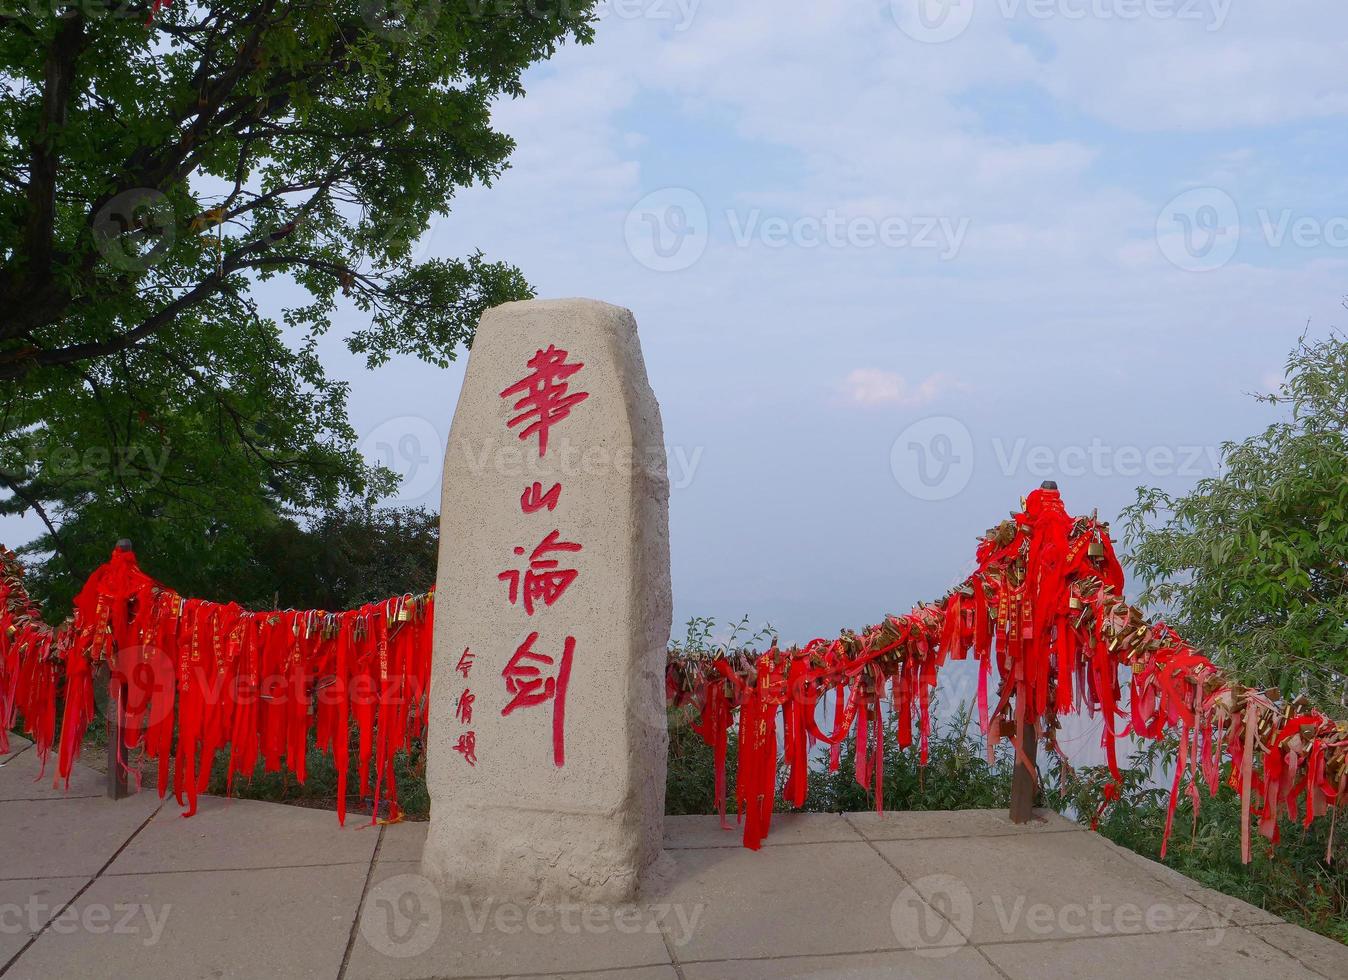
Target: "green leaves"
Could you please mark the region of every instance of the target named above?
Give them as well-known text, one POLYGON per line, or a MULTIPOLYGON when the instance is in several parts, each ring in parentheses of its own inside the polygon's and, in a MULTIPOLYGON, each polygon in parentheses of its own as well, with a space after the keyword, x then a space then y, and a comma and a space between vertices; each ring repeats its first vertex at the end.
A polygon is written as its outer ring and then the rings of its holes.
POLYGON ((1201 482, 1192 493, 1176 497, 1145 487, 1125 514, 1132 566, 1146 585, 1141 601, 1158 607, 1189 640, 1232 668, 1247 683, 1278 687, 1288 694, 1305 693, 1315 705, 1333 715, 1342 714, 1348 691, 1348 458, 1348 343, 1336 336, 1319 342, 1301 341, 1288 360, 1285 382, 1277 393, 1260 397, 1283 415, 1260 434, 1223 447, 1224 475, 1201 482))
POLYGON ((520 5, 472 0, 329 0, 309 6, 265 0, 223 0, 206 4, 171 4, 146 27, 147 4, 114 4, 60 18, 33 9, 7 17, 0 33, 0 423, 0 510, 43 510, 51 530, 29 552, 60 552, 81 579, 122 533, 149 543, 184 570, 221 568, 249 550, 254 530, 276 520, 387 492, 389 474, 368 468, 355 450, 344 385, 328 380, 317 354, 317 337, 334 332, 372 366, 404 354, 444 367, 468 341, 484 308, 532 294, 519 269, 481 254, 416 262, 414 245, 460 187, 491 182, 505 167, 514 142, 491 128, 492 102, 521 94, 521 72, 568 40, 590 41, 590 3, 520 5), (148 481, 112 462, 158 460, 148 481), (269 291, 266 311, 254 296, 259 283, 278 280, 289 288, 269 291), (78 466, 59 458, 73 447, 78 466))

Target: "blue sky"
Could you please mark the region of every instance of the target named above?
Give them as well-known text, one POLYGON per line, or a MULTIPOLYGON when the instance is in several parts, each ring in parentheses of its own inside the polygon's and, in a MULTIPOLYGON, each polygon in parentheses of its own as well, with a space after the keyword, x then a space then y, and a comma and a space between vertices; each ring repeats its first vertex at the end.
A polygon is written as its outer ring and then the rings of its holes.
MULTIPOLYGON (((864 625, 941 593, 969 570, 975 538, 1048 474, 1061 480, 1069 509, 1114 515, 1142 483, 1183 490, 1213 472, 1215 446, 1261 428, 1271 416, 1247 394, 1271 387, 1299 333, 1342 326, 1348 252, 1345 133, 1348 9, 1325 3, 1198 0, 927 0, 924 20, 912 1, 610 0, 593 47, 569 47, 527 76, 528 97, 499 105, 496 119, 520 143, 511 169, 493 188, 465 191, 422 241, 421 255, 460 255, 474 248, 518 264, 542 296, 590 296, 633 309, 673 455, 671 525, 677 622, 697 613, 772 622, 792 641, 864 625)), ((436 473, 463 373, 401 361, 369 373, 334 341, 327 349, 332 373, 351 380, 351 414, 370 454, 410 473, 399 502, 438 505, 436 473)), ((20 541, 27 526, 9 521, 0 533, 20 541)))

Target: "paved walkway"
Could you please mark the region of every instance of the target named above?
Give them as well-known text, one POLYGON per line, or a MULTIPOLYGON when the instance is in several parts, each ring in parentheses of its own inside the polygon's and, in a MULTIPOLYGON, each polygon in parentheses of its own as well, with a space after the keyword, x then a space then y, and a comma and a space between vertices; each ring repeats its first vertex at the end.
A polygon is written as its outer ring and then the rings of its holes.
POLYGON ((102 797, 101 776, 82 769, 65 794, 33 781, 38 768, 30 750, 19 750, 0 771, 0 974, 8 979, 117 976, 138 978, 393 978, 543 976, 613 980, 808 977, 849 978, 896 977, 1049 980, 1088 977, 1348 978, 1348 949, 1211 891, 1051 814, 1032 826, 1013 827, 1000 812, 803 815, 782 817, 762 852, 748 852, 711 817, 671 818, 667 823, 667 859, 643 906, 626 909, 528 909, 500 903, 472 906, 437 896, 418 871, 425 825, 339 828, 332 813, 257 802, 207 798, 190 821, 149 793, 114 803, 102 797))

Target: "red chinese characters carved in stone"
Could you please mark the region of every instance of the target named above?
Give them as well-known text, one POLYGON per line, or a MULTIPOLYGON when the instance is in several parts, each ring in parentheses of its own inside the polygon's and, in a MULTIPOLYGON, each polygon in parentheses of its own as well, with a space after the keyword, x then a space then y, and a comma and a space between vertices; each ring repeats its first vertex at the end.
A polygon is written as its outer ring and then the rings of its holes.
POLYGON ((512 408, 521 413, 508 420, 508 428, 524 425, 519 434, 522 442, 537 434, 538 456, 546 456, 550 428, 568 417, 573 407, 590 396, 586 391, 570 392, 568 379, 583 368, 583 362, 566 363, 568 352, 550 344, 546 351, 540 350, 526 362, 532 373, 500 392, 502 398, 520 396, 512 408))
POLYGON ((468 764, 475 767, 477 759, 476 754, 476 739, 474 731, 469 731, 460 735, 456 743, 452 747, 454 751, 461 753, 468 764))
POLYGON ((525 488, 521 496, 521 508, 524 514, 533 514, 545 508, 550 512, 555 510, 558 504, 562 490, 562 485, 556 482, 545 494, 541 482, 536 481, 530 486, 525 488))
POLYGON ((465 688, 458 696, 455 707, 456 719, 463 724, 471 724, 473 708, 476 697, 469 689, 465 688))
MULTIPOLYGON (((530 554, 529 566, 523 573, 516 569, 505 570, 497 576, 499 580, 507 582, 509 586, 509 600, 512 605, 519 601, 522 594, 524 608, 528 615, 533 615, 535 601, 541 599, 545 606, 551 606, 578 576, 578 570, 561 568, 559 559, 546 557, 553 552, 579 552, 583 548, 579 543, 560 541, 560 530, 553 530, 530 554), (521 577, 524 585, 521 590, 521 577)), ((514 549, 516 555, 523 556, 526 550, 521 546, 514 549)))
POLYGON ((465 649, 454 669, 461 673, 463 679, 467 679, 473 665, 474 659, 474 655, 469 648, 465 649))
POLYGON ((566 637, 561 656, 557 658, 534 651, 533 646, 540 634, 533 632, 517 649, 502 672, 507 692, 512 698, 501 711, 501 716, 507 716, 519 708, 532 708, 553 700, 552 740, 554 765, 561 768, 565 761, 564 734, 566 697, 575 645, 575 637, 566 637), (545 676, 542 670, 556 667, 556 676, 545 676))

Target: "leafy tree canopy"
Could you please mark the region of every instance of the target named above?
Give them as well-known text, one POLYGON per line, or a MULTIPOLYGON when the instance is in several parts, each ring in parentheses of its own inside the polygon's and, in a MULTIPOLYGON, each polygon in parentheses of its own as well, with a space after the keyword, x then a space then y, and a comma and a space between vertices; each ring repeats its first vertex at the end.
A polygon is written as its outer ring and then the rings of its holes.
POLYGON ((1316 343, 1303 338, 1288 359, 1285 379, 1278 392, 1258 397, 1286 414, 1257 436, 1223 446, 1223 474, 1200 482, 1192 492, 1176 497, 1145 487, 1125 514, 1134 567, 1146 585, 1143 601, 1161 607, 1187 639, 1233 668, 1246 683, 1277 687, 1288 696, 1305 693, 1315 705, 1340 718, 1348 690, 1348 341, 1336 336, 1316 343))
POLYGON ((317 344, 341 319, 354 326, 336 334, 372 366, 404 353, 444 366, 468 340, 483 308, 531 294, 519 270, 480 255, 413 263, 412 246, 462 186, 493 183, 514 145, 489 124, 493 100, 522 95, 521 72, 568 40, 589 42, 592 0, 427 0, 418 8, 400 0, 223 0, 173 3, 148 21, 148 2, 33 0, 0 13, 0 512, 38 512, 50 531, 28 547, 81 579, 123 534, 171 565, 224 568, 250 552, 257 534, 282 517, 382 493, 392 476, 363 463, 346 416, 346 387, 325 375, 317 344), (291 284, 264 310, 257 290, 270 279, 291 284))

